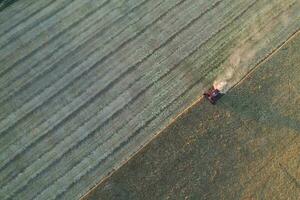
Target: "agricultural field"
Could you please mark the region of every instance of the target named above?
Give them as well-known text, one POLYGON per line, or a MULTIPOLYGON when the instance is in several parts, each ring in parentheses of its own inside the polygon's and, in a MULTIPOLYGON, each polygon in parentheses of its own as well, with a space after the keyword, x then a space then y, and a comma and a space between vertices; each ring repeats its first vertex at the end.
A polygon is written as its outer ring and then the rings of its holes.
POLYGON ((203 92, 217 80, 225 79, 228 90, 270 55, 300 29, 300 2, 296 0, 129 0, 28 0, 9 1, 1 1, 0 18, 0 199, 48 199, 78 199, 126 162, 172 122, 185 110, 201 97, 203 92))
POLYGON ((0 11, 1 11, 8 7, 17 1, 18 0, 0 0, 0 11))
POLYGON ((259 199, 298 200, 300 195, 300 66, 300 32, 269 59, 257 68, 236 87, 231 90, 214 106, 203 100, 192 107, 167 128, 138 154, 111 176, 85 196, 84 200, 109 199, 220 199, 259 199))

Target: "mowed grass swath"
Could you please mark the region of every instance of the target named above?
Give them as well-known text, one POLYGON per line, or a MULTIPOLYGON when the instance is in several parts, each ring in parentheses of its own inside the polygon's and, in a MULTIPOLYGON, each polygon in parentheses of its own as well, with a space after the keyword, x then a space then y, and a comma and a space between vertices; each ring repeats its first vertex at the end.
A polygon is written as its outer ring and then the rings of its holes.
POLYGON ((2 199, 71 199, 78 198, 115 169, 121 165, 151 139, 173 119, 201 95, 217 76, 232 65, 231 59, 236 53, 237 48, 243 48, 243 53, 256 49, 247 59, 243 59, 236 65, 240 72, 240 78, 281 44, 300 27, 299 12, 300 4, 295 0, 253 1, 221 0, 207 1, 185 0, 161 1, 114 0, 108 1, 82 1, 78 0, 48 1, 44 0, 38 1, 25 0, 16 2, 0 12, 0 132, 0 171, 1 187, 0 194, 2 199))

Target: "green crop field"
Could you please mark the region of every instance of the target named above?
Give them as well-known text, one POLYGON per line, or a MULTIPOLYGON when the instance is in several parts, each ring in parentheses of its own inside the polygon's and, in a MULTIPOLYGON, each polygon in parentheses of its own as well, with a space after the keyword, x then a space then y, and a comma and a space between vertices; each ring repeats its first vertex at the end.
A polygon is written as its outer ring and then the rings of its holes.
POLYGON ((299 34, 268 60, 260 66, 249 76, 227 94, 214 106, 203 100, 190 109, 165 130, 136 156, 101 184, 89 193, 84 199, 90 200, 103 199, 207 199, 281 199, 298 200, 300 195, 300 111, 300 31, 299 34))
POLYGON ((201 96, 204 90, 211 86, 215 79, 231 71, 235 74, 230 80, 229 87, 233 85, 262 61, 271 54, 300 28, 300 4, 298 0, 124 0, 19 0, 7 6, 0 11, 0 199, 47 199, 77 199, 119 167, 140 150, 181 113, 201 96))

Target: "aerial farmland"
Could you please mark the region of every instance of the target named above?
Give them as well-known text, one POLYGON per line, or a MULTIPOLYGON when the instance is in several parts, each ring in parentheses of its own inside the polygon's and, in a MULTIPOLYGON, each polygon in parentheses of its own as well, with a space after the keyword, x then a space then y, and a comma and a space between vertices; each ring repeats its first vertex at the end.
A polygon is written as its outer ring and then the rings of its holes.
POLYGON ((299 187, 299 157, 300 109, 299 94, 300 2, 295 0, 99 0, 1 0, 0 5, 0 199, 40 200, 45 199, 237 199, 296 199, 300 196, 299 187), (211 86, 217 87, 225 95, 213 106, 201 96, 211 86))

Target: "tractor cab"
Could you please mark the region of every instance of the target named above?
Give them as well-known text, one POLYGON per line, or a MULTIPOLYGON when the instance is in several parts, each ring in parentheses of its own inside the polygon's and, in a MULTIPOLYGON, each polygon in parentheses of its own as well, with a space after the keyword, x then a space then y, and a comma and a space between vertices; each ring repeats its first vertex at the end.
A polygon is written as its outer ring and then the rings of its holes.
POLYGON ((206 92, 203 94, 207 100, 209 100, 211 104, 215 105, 218 99, 219 100, 224 94, 221 93, 220 90, 217 89, 213 87, 211 88, 206 92))

